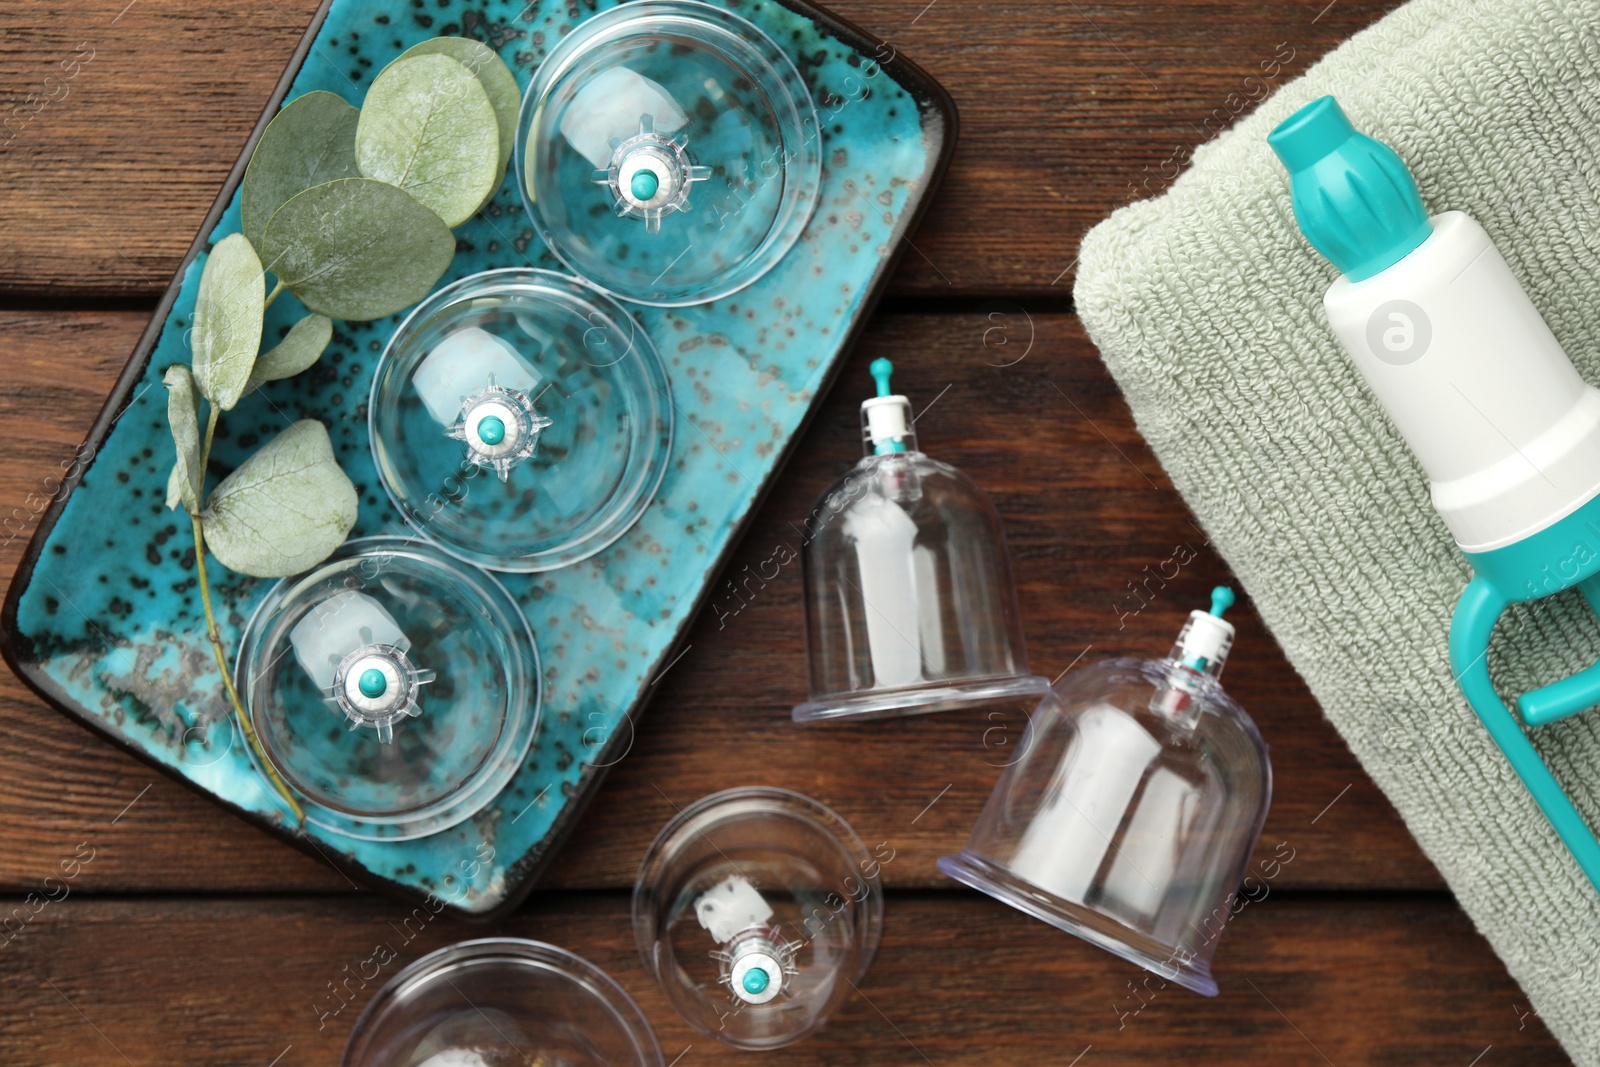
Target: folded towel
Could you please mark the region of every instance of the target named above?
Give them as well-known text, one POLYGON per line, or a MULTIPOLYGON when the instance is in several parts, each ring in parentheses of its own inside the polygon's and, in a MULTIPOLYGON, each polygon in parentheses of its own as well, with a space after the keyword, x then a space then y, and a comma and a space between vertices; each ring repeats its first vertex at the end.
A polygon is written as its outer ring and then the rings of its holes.
MULTIPOLYGON (((1302 238, 1292 218, 1287 178, 1265 140, 1273 126, 1314 97, 1333 92, 1359 128, 1393 146, 1413 169, 1431 213, 1459 208, 1483 223, 1587 381, 1600 383, 1600 2, 1593 0, 1414 0, 1348 42, 1209 145, 1165 195, 1118 210, 1084 239, 1075 293, 1080 316, 1127 397, 1139 427, 1328 715, 1577 1064, 1600 1067, 1600 896, 1578 868, 1453 683, 1446 652, 1451 612, 1471 573, 1431 506, 1423 472, 1327 326, 1320 299, 1336 273, 1302 238)), ((1509 612, 1491 646, 1492 674, 1510 697, 1600 659, 1600 626, 1574 592, 1509 612)), ((1591 826, 1600 826, 1600 710, 1532 731, 1535 741, 1591 826)))

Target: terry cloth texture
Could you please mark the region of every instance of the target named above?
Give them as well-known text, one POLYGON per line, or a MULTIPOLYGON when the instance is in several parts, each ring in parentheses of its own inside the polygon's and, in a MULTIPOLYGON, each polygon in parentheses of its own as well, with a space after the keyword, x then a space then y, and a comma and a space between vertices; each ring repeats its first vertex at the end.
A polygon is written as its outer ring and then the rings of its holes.
MULTIPOLYGON (((1337 272, 1306 243, 1293 222, 1287 176, 1267 145, 1267 134, 1294 110, 1322 94, 1336 94, 1358 128, 1393 146, 1414 171, 1430 213, 1463 210, 1483 223, 1586 380, 1600 384, 1600 0, 1414 0, 1346 43, 1208 146, 1165 195, 1118 210, 1084 240, 1076 290, 1078 312, 1127 398, 1140 429, 1339 731, 1578 1065, 1600 1067, 1600 900, 1454 685, 1447 663, 1447 627, 1470 571, 1431 505, 1425 475, 1328 327, 1320 299, 1337 272)), ((1508 613, 1491 645, 1491 673, 1508 698, 1600 659, 1600 625, 1573 591, 1508 613)), ((1600 826, 1600 710, 1532 731, 1535 742, 1591 826, 1600 826)))

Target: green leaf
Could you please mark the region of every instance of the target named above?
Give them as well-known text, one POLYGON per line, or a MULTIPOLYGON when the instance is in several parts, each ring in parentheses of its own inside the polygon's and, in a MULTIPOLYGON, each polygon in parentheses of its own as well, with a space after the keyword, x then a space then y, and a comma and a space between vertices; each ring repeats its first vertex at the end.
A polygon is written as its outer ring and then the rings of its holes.
POLYGON ((384 317, 424 299, 449 265, 455 253, 455 239, 439 216, 393 185, 361 177, 328 182, 299 193, 279 209, 267 226, 262 249, 269 267, 309 309, 336 319, 363 321, 384 317))
POLYGON ((232 234, 214 246, 203 268, 195 305, 191 341, 194 377, 201 393, 221 410, 231 410, 245 389, 260 347, 265 302, 262 264, 249 240, 242 234, 232 234))
POLYGON ((311 314, 296 322, 282 342, 258 357, 245 392, 250 393, 264 383, 294 376, 309 368, 319 359, 332 337, 332 321, 323 315, 311 314))
POLYGON ((184 490, 187 479, 183 464, 175 464, 169 474, 166 495, 166 505, 168 509, 175 509, 187 503, 184 497, 184 490))
POLYGON ((168 393, 168 419, 176 450, 176 462, 168 482, 167 506, 175 510, 181 503, 190 514, 199 512, 204 475, 198 414, 198 396, 193 378, 188 367, 179 364, 168 368, 163 380, 168 393))
POLYGON ((358 500, 354 486, 336 463, 327 431, 321 422, 307 419, 294 424, 256 452, 215 488, 202 519, 205 540, 215 557, 233 571, 258 577, 280 577, 298 573, 321 562, 345 540, 356 518, 358 500))
POLYGON ((465 66, 446 55, 421 55, 397 59, 381 72, 369 88, 357 125, 356 156, 362 174, 400 187, 439 215, 450 228, 464 223, 499 185, 499 128, 494 109, 481 83, 465 66))
POLYGON ((516 127, 522 96, 514 75, 496 51, 482 43, 466 37, 436 37, 419 43, 402 54, 401 59, 420 54, 442 54, 462 64, 475 76, 485 91, 496 116, 499 136, 499 160, 496 178, 502 178, 514 145, 516 127))
POLYGON ((360 176, 355 155, 356 130, 360 112, 334 93, 314 90, 291 101, 271 120, 257 144, 244 177, 240 197, 242 231, 257 249, 261 248, 264 231, 273 214, 285 202, 306 189, 335 179, 360 176))

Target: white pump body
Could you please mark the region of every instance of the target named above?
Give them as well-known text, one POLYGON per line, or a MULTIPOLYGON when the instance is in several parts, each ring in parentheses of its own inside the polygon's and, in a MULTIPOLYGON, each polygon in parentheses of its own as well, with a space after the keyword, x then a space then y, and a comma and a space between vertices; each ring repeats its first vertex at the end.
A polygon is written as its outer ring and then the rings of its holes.
POLYGON ((1481 553, 1510 545, 1567 516, 1600 492, 1600 392, 1582 379, 1484 229, 1463 212, 1447 212, 1432 218, 1433 234, 1402 259, 1372 277, 1354 282, 1341 276, 1325 295, 1325 306, 1333 328, 1428 474, 1434 505, 1465 553, 1481 553))

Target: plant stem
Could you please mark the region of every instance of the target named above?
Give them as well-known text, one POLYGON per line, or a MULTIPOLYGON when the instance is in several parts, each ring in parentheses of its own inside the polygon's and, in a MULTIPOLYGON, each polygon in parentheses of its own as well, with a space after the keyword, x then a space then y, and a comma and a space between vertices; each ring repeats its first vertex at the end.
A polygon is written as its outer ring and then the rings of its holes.
POLYGON ((285 287, 285 283, 280 279, 266 298, 263 306, 263 310, 271 304, 285 287))
POLYGON ((196 551, 196 564, 199 592, 205 615, 208 636, 227 696, 243 733, 258 757, 267 775, 294 815, 299 826, 305 823, 305 812, 266 755, 249 719, 235 686, 226 659, 226 653, 215 621, 205 563, 205 549, 202 523, 199 515, 191 515, 196 551))
POLYGON ((200 457, 200 471, 205 471, 209 462, 209 452, 212 445, 214 433, 217 423, 220 410, 213 405, 209 407, 208 419, 201 447, 200 457))
MULTIPOLYGON (((205 560, 206 552, 202 521, 199 514, 191 513, 199 596, 203 607, 208 637, 228 699, 240 728, 276 790, 282 797, 295 817, 297 826, 304 826, 305 812, 267 756, 252 726, 233 681, 226 654, 215 619, 205 560)), ((209 412, 201 454, 201 471, 205 470, 219 412, 213 405, 209 412)))

